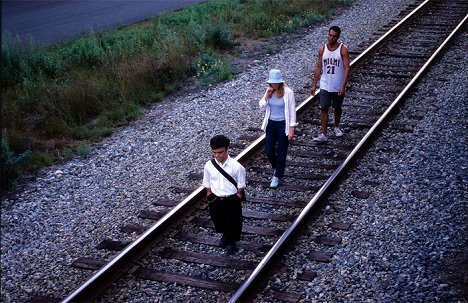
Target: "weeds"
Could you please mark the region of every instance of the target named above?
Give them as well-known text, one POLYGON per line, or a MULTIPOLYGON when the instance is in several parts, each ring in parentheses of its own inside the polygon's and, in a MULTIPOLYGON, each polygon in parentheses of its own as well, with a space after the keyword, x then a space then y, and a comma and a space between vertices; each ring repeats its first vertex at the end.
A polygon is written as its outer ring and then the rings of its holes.
POLYGON ((11 189, 15 188, 16 184, 16 177, 20 175, 22 166, 27 161, 31 154, 29 150, 19 155, 17 155, 12 151, 10 149, 8 138, 6 130, 3 130, 2 134, 1 143, 1 189, 11 189))
POLYGON ((205 84, 211 84, 231 79, 232 75, 231 70, 229 64, 218 58, 209 54, 202 54, 199 58, 197 62, 197 71, 196 76, 205 84))
POLYGON ((239 43, 234 40, 232 36, 232 32, 226 23, 217 23, 215 24, 208 24, 205 29, 205 35, 204 40, 206 45, 212 49, 222 50, 224 51, 229 50, 235 47, 239 43))
POLYGON ((91 147, 88 141, 83 141, 77 146, 76 150, 78 155, 82 157, 87 157, 89 154, 91 150, 91 147))
MULTIPOLYGON (((232 79, 229 56, 237 52, 243 37, 249 38, 267 37, 313 24, 329 15, 334 7, 349 5, 352 0, 254 0, 209 0, 180 11, 161 15, 148 22, 113 31, 88 35, 75 40, 51 47, 41 47, 30 41, 25 48, 19 39, 6 33, 2 34, 2 127, 9 130, 10 142, 3 141, 6 136, 2 136, 2 167, 7 168, 5 178, 2 171, 2 185, 24 169, 33 170, 61 159, 68 159, 72 154, 87 155, 94 140, 110 135, 114 127, 124 125, 142 114, 141 107, 160 100, 167 94, 177 90, 188 77, 196 76, 203 85, 232 79), (77 145, 76 140, 87 140, 77 145)), ((276 51, 272 47, 268 53, 276 51)))

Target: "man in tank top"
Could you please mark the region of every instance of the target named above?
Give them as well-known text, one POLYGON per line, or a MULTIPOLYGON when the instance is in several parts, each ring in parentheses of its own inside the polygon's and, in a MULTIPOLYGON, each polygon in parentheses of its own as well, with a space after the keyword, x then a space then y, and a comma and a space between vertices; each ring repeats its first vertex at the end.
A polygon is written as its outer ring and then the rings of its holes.
POLYGON ((316 66, 314 71, 313 82, 311 90, 313 96, 317 87, 317 83, 320 78, 320 93, 319 97, 320 103, 320 110, 321 132, 318 137, 314 138, 313 141, 318 142, 324 142, 328 140, 327 134, 328 116, 329 107, 332 106, 334 109, 334 133, 336 137, 341 137, 343 134, 339 127, 342 114, 342 105, 345 94, 345 87, 349 77, 350 65, 349 52, 347 46, 338 42, 342 30, 337 26, 333 26, 329 29, 328 36, 328 43, 320 47, 316 66))

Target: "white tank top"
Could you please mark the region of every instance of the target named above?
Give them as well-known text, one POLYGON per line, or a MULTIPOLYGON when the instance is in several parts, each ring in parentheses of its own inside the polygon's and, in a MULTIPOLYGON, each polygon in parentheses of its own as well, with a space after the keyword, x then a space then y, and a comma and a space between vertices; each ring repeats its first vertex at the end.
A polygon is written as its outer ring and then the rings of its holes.
POLYGON ((329 92, 338 92, 341 85, 342 85, 344 76, 344 70, 343 61, 341 56, 341 52, 342 42, 339 46, 335 51, 329 51, 327 45, 324 46, 324 50, 322 58, 322 74, 320 80, 320 88, 329 92))

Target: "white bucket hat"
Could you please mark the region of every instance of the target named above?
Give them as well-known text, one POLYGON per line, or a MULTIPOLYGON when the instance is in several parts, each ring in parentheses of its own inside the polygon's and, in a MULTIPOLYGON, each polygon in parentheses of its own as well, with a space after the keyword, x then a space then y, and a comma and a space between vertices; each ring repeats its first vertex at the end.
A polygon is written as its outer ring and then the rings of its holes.
POLYGON ((268 83, 272 84, 277 83, 284 83, 285 81, 283 80, 281 71, 277 69, 273 69, 269 71, 269 78, 267 82, 268 83))

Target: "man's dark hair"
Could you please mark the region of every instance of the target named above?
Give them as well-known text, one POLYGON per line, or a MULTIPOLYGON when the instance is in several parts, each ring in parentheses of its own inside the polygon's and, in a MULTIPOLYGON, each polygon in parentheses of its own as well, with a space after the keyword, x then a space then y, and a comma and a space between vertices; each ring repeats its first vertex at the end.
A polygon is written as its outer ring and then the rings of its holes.
POLYGON ((329 31, 333 30, 334 31, 338 34, 339 37, 341 33, 341 29, 337 26, 333 26, 331 27, 330 27, 329 31))
POLYGON ((213 137, 212 137, 210 141, 210 145, 211 149, 226 148, 226 149, 229 147, 230 143, 230 139, 223 135, 217 135, 213 137))

